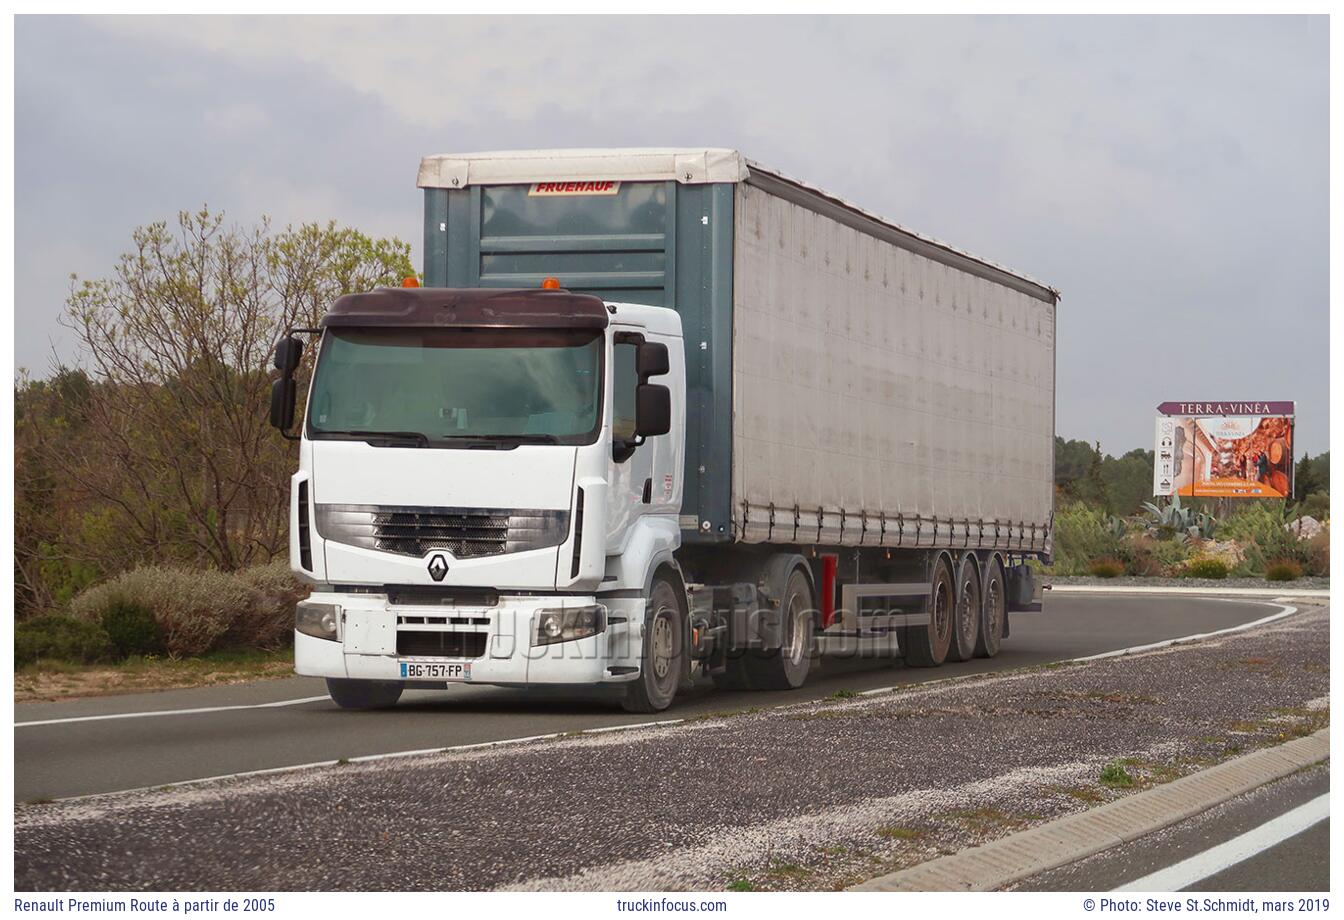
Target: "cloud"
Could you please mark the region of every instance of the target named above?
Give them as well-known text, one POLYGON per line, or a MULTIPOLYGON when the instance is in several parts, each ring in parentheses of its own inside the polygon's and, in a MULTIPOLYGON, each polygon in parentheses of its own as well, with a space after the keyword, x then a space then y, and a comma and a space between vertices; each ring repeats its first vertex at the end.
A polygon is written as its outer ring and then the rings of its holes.
POLYGON ((111 17, 77 20, 22 17, 16 31, 16 176, 20 261, 19 362, 45 342, 66 272, 105 273, 133 225, 208 201, 244 218, 265 212, 282 221, 333 218, 419 242, 419 199, 412 175, 422 153, 514 147, 728 145, 911 227, 1060 287, 1059 430, 1122 452, 1151 438, 1150 407, 1165 398, 1298 398, 1310 449, 1326 445, 1328 352, 1328 25, 1324 17, 575 17, 571 18, 111 17), (79 240, 77 267, 57 263, 60 239, 79 240), (1298 359, 1285 363, 1266 354, 1267 341, 1292 347, 1298 359))

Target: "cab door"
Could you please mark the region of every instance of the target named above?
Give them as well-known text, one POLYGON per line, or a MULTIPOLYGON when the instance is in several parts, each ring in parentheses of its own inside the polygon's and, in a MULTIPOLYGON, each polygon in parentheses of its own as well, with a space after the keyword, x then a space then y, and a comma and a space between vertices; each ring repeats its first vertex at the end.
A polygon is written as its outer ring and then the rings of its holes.
POLYGON ((650 444, 637 445, 635 437, 636 390, 639 382, 636 366, 638 347, 645 339, 642 327, 616 327, 613 334, 612 357, 612 392, 611 405, 612 455, 610 459, 608 502, 608 552, 617 552, 624 547, 630 528, 652 501, 653 450, 650 444))

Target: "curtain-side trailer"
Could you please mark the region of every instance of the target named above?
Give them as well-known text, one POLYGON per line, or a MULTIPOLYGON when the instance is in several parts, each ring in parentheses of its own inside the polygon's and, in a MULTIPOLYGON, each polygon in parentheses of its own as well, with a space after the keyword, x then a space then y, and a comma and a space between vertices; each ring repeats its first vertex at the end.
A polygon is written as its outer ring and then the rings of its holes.
MULTIPOLYGON (((425 195, 425 289, 380 291, 338 300, 324 321, 293 495, 294 569, 319 585, 300 615, 333 627, 295 634, 299 671, 328 677, 339 703, 376 706, 395 700, 402 686, 428 680, 619 685, 630 709, 661 710, 698 670, 724 685, 767 689, 801 686, 819 650, 843 655, 882 646, 918 667, 997 653, 1012 611, 1038 606, 1041 592, 1026 559, 1050 559, 1053 531, 1055 289, 878 218, 854 205, 722 149, 521 151, 425 157, 417 180, 425 195)), ((297 345, 282 344, 277 366, 297 363, 297 345)))

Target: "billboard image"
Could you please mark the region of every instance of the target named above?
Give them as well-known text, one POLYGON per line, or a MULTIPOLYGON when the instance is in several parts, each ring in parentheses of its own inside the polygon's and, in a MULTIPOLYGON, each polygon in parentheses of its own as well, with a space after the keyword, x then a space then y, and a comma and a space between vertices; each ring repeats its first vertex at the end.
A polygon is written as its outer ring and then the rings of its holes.
POLYGON ((1294 404, 1290 402, 1235 402, 1166 402, 1159 405, 1155 436, 1154 495, 1232 498, 1285 498, 1292 493, 1294 404))

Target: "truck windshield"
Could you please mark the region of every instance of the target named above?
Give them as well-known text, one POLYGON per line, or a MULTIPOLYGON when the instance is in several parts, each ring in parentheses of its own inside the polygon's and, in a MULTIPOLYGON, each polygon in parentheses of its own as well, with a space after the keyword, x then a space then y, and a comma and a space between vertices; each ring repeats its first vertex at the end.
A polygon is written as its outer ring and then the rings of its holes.
POLYGON ((601 423, 601 333, 587 330, 358 329, 328 329, 324 336, 308 407, 309 433, 317 438, 378 437, 452 445, 466 442, 585 444, 594 441, 601 423))

